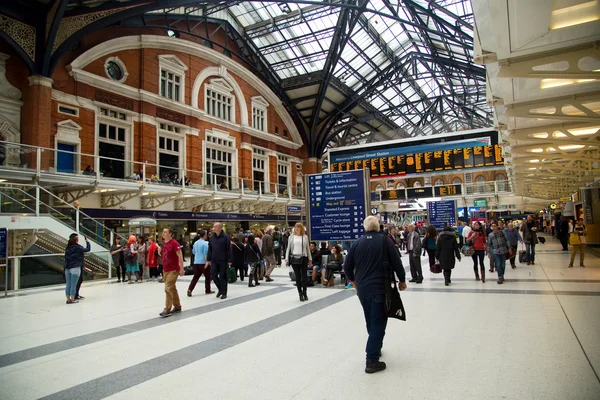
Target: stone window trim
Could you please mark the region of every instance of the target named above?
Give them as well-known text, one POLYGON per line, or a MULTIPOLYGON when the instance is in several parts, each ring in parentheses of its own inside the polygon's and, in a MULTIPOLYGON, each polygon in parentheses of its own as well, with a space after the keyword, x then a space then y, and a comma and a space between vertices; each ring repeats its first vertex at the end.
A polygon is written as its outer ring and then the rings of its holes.
POLYGON ((207 149, 213 149, 231 153, 231 163, 230 163, 232 172, 230 177, 232 185, 228 189, 236 189, 239 187, 238 176, 238 154, 239 150, 236 145, 236 138, 227 132, 214 128, 205 130, 205 138, 202 142, 202 160, 203 170, 202 185, 208 185, 207 172, 208 170, 207 163, 213 161, 207 159, 206 155, 207 149), (221 139, 221 145, 217 142, 221 139), (213 140, 216 139, 217 143, 213 140))
POLYGON ((181 103, 185 104, 185 83, 186 73, 189 68, 175 55, 159 55, 158 58, 159 63, 158 80, 158 94, 167 100, 176 103, 181 103), (179 99, 171 99, 161 94, 162 71, 172 74, 179 77, 179 99))
POLYGON ((239 99, 236 98, 234 89, 224 78, 214 78, 204 85, 204 109, 207 115, 227 121, 236 124, 236 104, 239 99), (212 92, 230 99, 229 105, 230 109, 230 118, 220 118, 210 112, 209 103, 210 98, 209 93, 212 92))
POLYGON ((182 177, 186 175, 185 171, 186 161, 186 148, 187 144, 186 139, 186 133, 181 131, 181 129, 176 125, 161 121, 157 121, 156 126, 156 166, 160 168, 160 153, 175 155, 179 156, 179 169, 178 176, 182 177), (160 138, 164 138, 165 142, 169 139, 178 141, 178 151, 165 149, 160 148, 160 138))
POLYGON ((110 140, 102 139, 100 137, 100 124, 104 124, 114 126, 125 129, 125 139, 124 143, 125 149, 125 164, 126 168, 125 172, 125 176, 130 176, 133 171, 131 161, 134 160, 134 148, 133 144, 134 126, 133 113, 127 110, 106 105, 105 103, 94 102, 97 107, 95 114, 96 115, 95 128, 95 156, 99 157, 100 142, 103 141, 110 142, 110 140), (118 117, 112 117, 110 115, 101 115, 101 109, 115 112, 118 117), (123 114, 125 118, 121 118, 121 114, 123 114))
POLYGON ((108 78, 109 79, 119 83, 124 83, 126 80, 129 74, 127 69, 125 65, 119 57, 116 56, 107 58, 104 64, 104 69, 105 73, 108 78), (118 80, 114 80, 108 73, 108 68, 107 70, 108 65, 111 61, 117 64, 121 69, 123 74, 122 78, 118 80))
MULTIPOLYGON (((81 168, 81 141, 79 133, 83 128, 72 120, 64 120, 57 123, 57 131, 54 140, 54 149, 58 150, 58 144, 61 143, 75 146, 75 159, 74 163, 77 168, 81 168)), ((54 156, 54 170, 57 171, 58 156, 54 156)))
POLYGON ((58 103, 57 106, 57 112, 61 114, 68 115, 71 117, 79 117, 79 109, 80 108, 69 105, 58 103))
POLYGON ((256 96, 251 98, 252 114, 252 120, 251 127, 260 131, 268 132, 268 111, 269 103, 261 96, 256 96), (257 118, 261 118, 262 123, 257 122, 257 118))

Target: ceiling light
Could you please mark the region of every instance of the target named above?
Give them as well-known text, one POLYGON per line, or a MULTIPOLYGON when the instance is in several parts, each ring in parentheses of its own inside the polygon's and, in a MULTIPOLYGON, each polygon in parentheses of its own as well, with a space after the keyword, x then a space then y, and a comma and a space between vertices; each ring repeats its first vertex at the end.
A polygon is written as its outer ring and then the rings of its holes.
POLYGON ((538 159, 533 159, 528 161, 530 163, 539 163, 540 160, 538 159))
POLYGON ((555 10, 553 10, 551 14, 550 29, 555 30, 594 21, 600 19, 600 6, 597 0, 595 0, 580 4, 555 10))
POLYGON ((552 147, 550 147, 546 148, 546 151, 549 152, 555 152, 556 150, 556 149, 552 147))
POLYGON ((584 145, 567 145, 563 146, 558 146, 560 150, 571 150, 580 149, 586 146, 584 145))
POLYGON ((597 81, 596 79, 553 79, 547 78, 549 79, 542 79, 540 85, 540 89, 546 89, 558 87, 575 84, 579 84, 597 81))
POLYGON ((168 30, 167 33, 168 36, 171 37, 176 37, 176 33, 172 30, 168 30))
POLYGON ((6 179, 0 179, 0 182, 5 182, 8 180, 6 179))
POLYGON ((544 132, 540 133, 536 133, 531 135, 531 137, 535 138, 539 138, 544 139, 548 137, 548 133, 547 132, 544 132))
POLYGON ((529 152, 536 153, 540 153, 544 151, 542 148, 536 148, 527 150, 529 152))
POLYGON ((142 196, 146 196, 149 195, 149 192, 144 192, 143 191, 142 196))
POLYGON ((600 130, 600 126, 593 126, 595 127, 582 128, 578 128, 568 129, 568 132, 575 136, 581 136, 594 134, 600 130))

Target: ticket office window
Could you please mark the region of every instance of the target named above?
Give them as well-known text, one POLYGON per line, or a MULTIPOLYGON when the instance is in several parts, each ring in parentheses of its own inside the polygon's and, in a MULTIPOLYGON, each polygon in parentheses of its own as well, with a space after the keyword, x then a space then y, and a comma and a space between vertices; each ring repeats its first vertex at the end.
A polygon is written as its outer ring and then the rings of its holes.
POLYGON ((104 177, 123 179, 130 176, 133 171, 131 164, 126 161, 130 160, 131 124, 128 115, 119 111, 101 107, 98 115, 97 144, 96 148, 99 156, 100 172, 104 177))
POLYGON ((206 169, 205 180, 206 184, 212 186, 217 185, 220 190, 228 190, 233 188, 234 181, 233 179, 234 175, 235 145, 233 141, 215 136, 207 135, 205 155, 205 171, 206 169))

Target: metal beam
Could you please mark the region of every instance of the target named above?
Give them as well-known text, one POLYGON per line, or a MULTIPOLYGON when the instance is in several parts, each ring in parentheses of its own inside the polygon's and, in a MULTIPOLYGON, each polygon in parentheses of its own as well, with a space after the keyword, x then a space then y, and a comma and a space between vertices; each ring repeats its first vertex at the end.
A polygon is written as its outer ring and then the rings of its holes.
POLYGON ((141 196, 144 190, 144 186, 135 191, 118 191, 101 193, 101 207, 105 208, 118 206, 136 197, 141 196))

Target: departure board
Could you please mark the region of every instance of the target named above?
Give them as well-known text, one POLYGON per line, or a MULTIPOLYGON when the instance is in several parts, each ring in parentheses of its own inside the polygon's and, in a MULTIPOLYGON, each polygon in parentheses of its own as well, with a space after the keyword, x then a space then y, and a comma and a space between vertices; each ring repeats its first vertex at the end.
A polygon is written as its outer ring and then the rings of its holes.
POLYGON ((498 132, 494 130, 480 130, 475 132, 458 132, 453 134, 441 135, 424 139, 408 140, 404 139, 383 144, 363 145, 346 149, 342 148, 330 150, 329 155, 330 172, 345 171, 360 169, 370 169, 370 178, 376 179, 450 171, 504 166, 502 147, 498 141, 498 132))

